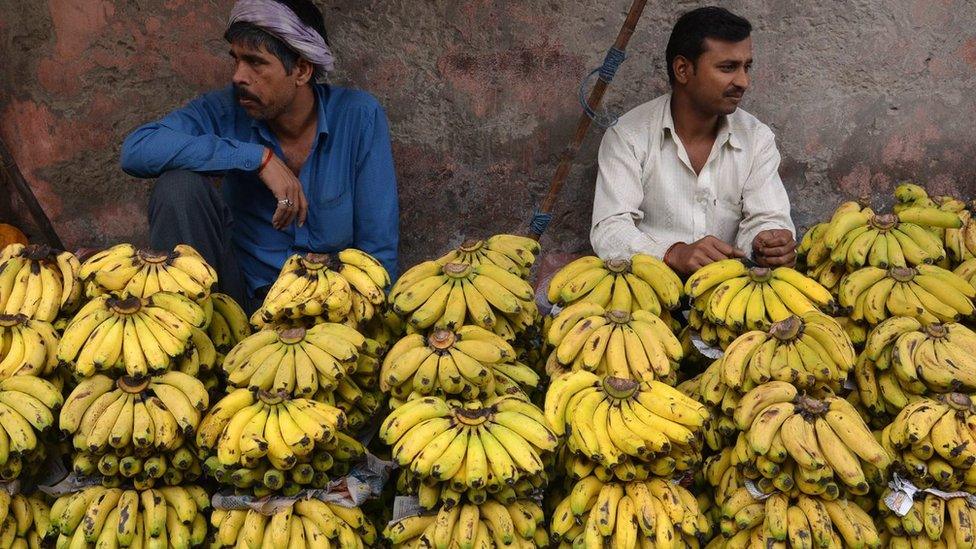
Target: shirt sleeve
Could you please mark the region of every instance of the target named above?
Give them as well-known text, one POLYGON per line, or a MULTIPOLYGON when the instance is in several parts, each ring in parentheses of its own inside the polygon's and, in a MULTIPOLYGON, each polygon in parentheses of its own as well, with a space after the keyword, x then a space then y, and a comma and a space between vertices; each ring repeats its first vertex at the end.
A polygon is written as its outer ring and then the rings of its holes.
POLYGON ((388 271, 393 281, 397 278, 398 269, 399 213, 397 186, 387 118, 382 108, 377 105, 364 129, 362 151, 357 163, 354 204, 354 246, 376 257, 388 271))
POLYGON ((645 194, 641 177, 641 164, 632 145, 615 127, 611 127, 603 137, 599 153, 599 166, 595 190, 590 238, 593 249, 600 258, 628 257, 640 253, 662 257, 672 243, 657 239, 638 229, 637 224, 645 216, 641 209, 645 194))
POLYGON ((185 107, 171 113, 162 119, 139 127, 124 140, 121 156, 122 169, 131 176, 143 178, 157 177, 167 171, 180 169, 198 172, 220 173, 232 170, 253 171, 259 167, 264 153, 263 145, 223 137, 220 125, 221 107, 214 99, 204 96, 194 100, 185 107))
POLYGON ((771 131, 766 129, 760 138, 757 153, 754 159, 753 167, 743 187, 742 216, 737 233, 736 246, 751 254, 753 240, 760 232, 770 229, 787 229, 795 235, 795 229, 791 218, 789 197, 778 173, 781 157, 776 146, 774 137, 771 131))

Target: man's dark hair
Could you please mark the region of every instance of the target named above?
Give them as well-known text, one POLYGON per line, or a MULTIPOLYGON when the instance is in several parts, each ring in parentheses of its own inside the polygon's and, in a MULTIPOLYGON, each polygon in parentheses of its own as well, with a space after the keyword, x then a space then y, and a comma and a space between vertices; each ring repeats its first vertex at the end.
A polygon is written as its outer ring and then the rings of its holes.
POLYGON ((748 38, 751 32, 751 25, 749 21, 721 7, 710 6, 700 8, 687 12, 680 16, 673 29, 666 48, 666 59, 669 81, 673 86, 675 79, 673 63, 677 56, 683 56, 694 64, 705 48, 704 39, 709 38, 732 42, 738 42, 748 38))
MULTIPOLYGON (((251 23, 237 22, 230 26, 223 36, 228 43, 239 43, 251 48, 258 49, 262 47, 281 61, 286 73, 290 74, 295 67, 300 56, 283 41, 251 23)), ((327 45, 330 45, 322 14, 311 0, 274 0, 290 8, 303 23, 312 28, 322 36, 327 45)))

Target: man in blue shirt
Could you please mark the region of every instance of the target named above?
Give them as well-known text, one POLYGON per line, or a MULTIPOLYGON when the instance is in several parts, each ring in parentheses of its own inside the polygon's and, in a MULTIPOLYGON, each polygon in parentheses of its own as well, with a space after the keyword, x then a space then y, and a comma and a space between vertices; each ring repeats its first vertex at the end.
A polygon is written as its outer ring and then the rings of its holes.
POLYGON ((328 254, 352 246, 374 255, 396 277, 398 240, 398 200, 387 118, 378 102, 365 92, 318 83, 333 64, 321 13, 310 0, 237 0, 225 36, 235 63, 232 86, 202 96, 157 122, 140 127, 126 138, 122 152, 122 168, 127 174, 144 178, 158 177, 149 202, 150 246, 167 250, 179 243, 190 243, 219 271, 220 289, 238 299, 248 312, 256 308, 289 255, 312 251, 328 254), (208 176, 223 176, 219 192, 208 176))

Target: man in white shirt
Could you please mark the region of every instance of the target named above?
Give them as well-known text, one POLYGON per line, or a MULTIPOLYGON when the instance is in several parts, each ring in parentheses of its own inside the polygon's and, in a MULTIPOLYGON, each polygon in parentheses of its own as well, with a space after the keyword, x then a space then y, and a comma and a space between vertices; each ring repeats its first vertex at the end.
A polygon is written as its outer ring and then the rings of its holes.
POLYGON ((591 242, 596 253, 603 258, 626 257, 640 252, 660 257, 679 274, 686 275, 711 262, 727 258, 751 256, 758 265, 774 267, 795 263, 794 227, 791 220, 789 199, 777 171, 781 159, 771 129, 738 107, 749 82, 752 54, 751 23, 719 7, 704 7, 686 13, 676 23, 665 51, 672 92, 642 105, 623 115, 602 139, 592 221, 591 242))

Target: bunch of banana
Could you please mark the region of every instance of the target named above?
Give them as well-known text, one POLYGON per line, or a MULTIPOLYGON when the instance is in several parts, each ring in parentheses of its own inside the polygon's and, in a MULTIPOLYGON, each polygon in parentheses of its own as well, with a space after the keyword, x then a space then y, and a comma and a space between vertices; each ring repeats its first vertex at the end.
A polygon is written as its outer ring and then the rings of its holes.
POLYGON ((171 252, 138 249, 130 244, 123 243, 93 255, 82 264, 79 273, 81 279, 88 282, 87 291, 90 298, 108 294, 123 297, 147 298, 159 291, 179 294, 198 302, 205 301, 217 281, 217 273, 194 248, 185 244, 177 245, 171 252))
POLYGON ((330 443, 338 437, 346 422, 343 412, 333 406, 305 398, 289 398, 261 391, 256 394, 248 389, 236 389, 215 404, 201 421, 195 443, 204 452, 216 454, 220 464, 226 467, 237 466, 255 468, 266 459, 276 470, 287 471, 295 467, 301 458, 311 455, 316 446, 330 443))
POLYGON ((409 469, 403 469, 397 479, 396 494, 415 496, 420 507, 426 511, 436 510, 441 507, 452 507, 461 503, 471 503, 479 505, 492 498, 506 505, 522 499, 534 498, 543 494, 549 480, 545 473, 522 477, 510 484, 492 479, 491 484, 477 488, 472 488, 466 485, 466 479, 462 474, 446 481, 441 481, 431 478, 424 478, 409 469))
POLYGON ((818 312, 810 312, 801 317, 793 316, 772 324, 768 331, 753 331, 745 333, 730 344, 720 360, 722 364, 722 382, 727 386, 740 388, 744 392, 772 379, 791 383, 802 389, 812 388, 817 384, 824 384, 838 391, 853 366, 856 355, 852 344, 839 324, 830 317, 818 312))
POLYGON ((568 495, 561 500, 554 509, 550 525, 551 538, 563 544, 587 548, 698 547, 698 540, 710 537, 712 525, 701 509, 695 496, 680 485, 663 479, 655 478, 644 481, 620 482, 605 482, 593 477, 587 477, 575 483, 568 495))
POLYGON ((721 507, 720 527, 722 534, 705 547, 722 548, 768 547, 813 548, 873 548, 882 547, 882 540, 871 516, 856 504, 845 499, 827 500, 798 493, 791 494, 774 493, 759 501, 745 488, 739 488, 721 507))
POLYGON ((80 304, 82 296, 81 286, 78 276, 80 266, 77 258, 69 252, 56 252, 45 245, 32 245, 12 244, 0 251, 0 313, 8 315, 18 314, 45 322, 53 322, 62 313, 70 313, 80 304))
POLYGON ((976 460, 976 411, 969 396, 961 393, 950 393, 932 398, 922 398, 908 404, 881 433, 880 438, 882 444, 893 454, 898 469, 920 487, 936 486, 948 490, 957 490, 964 486, 976 486, 976 471, 970 472, 976 460))
MULTIPOLYGON (((194 328, 203 328, 206 319, 203 309, 197 304, 182 295, 166 292, 158 292, 145 299, 134 297, 119 298, 109 295, 94 298, 81 308, 65 329, 59 343, 57 356, 60 361, 69 365, 75 374, 81 377, 91 376, 97 371, 121 371, 130 376, 139 377, 169 369, 174 360, 186 352, 194 338, 194 328)), ((196 335, 198 342, 207 336, 202 332, 196 335)))
POLYGON ((976 289, 967 281, 950 271, 931 265, 920 265, 915 267, 883 269, 872 267, 866 267, 847 275, 841 283, 839 291, 839 303, 850 312, 850 319, 874 325, 891 316, 906 316, 913 317, 924 323, 953 322, 974 312, 973 297, 976 297, 976 289))
POLYGON ((947 263, 951 266, 956 266, 960 264, 976 257, 976 221, 969 210, 962 209, 958 214, 963 222, 962 228, 950 228, 944 229, 943 241, 947 252, 947 263))
POLYGON ((968 259, 957 266, 952 272, 971 284, 976 283, 976 258, 968 259))
POLYGON ((383 405, 383 393, 377 389, 364 389, 357 383, 353 377, 347 377, 340 381, 335 391, 320 391, 315 395, 314 399, 334 406, 343 411, 347 419, 347 431, 354 433, 358 432, 372 421, 374 417, 383 405))
POLYGON ((58 532, 57 547, 198 547, 205 543, 208 531, 205 511, 210 508, 210 498, 201 486, 187 485, 140 490, 125 490, 118 488, 93 487, 58 498, 50 508, 51 525, 58 532))
POLYGON ((570 366, 574 370, 585 370, 617 377, 648 381, 656 379, 674 381, 678 363, 684 357, 681 344, 668 325, 654 314, 646 311, 606 310, 600 305, 591 302, 581 301, 568 306, 555 317, 547 335, 549 344, 555 348, 553 353, 560 364, 570 366))
POLYGON ((122 377, 117 380, 99 374, 82 380, 68 396, 60 412, 59 425, 61 430, 72 437, 74 448, 99 455, 131 448, 137 451, 164 450, 174 451, 182 445, 185 437, 193 434, 200 422, 201 414, 209 405, 209 396, 203 383, 194 377, 177 371, 171 371, 155 376, 142 378, 122 377))
POLYGON ((627 379, 608 376, 603 378, 586 371, 574 371, 553 380, 546 395, 545 416, 554 433, 560 436, 568 432, 568 444, 570 449, 606 467, 614 467, 625 455, 643 461, 650 461, 663 455, 688 453, 699 447, 698 433, 710 416, 705 406, 670 386, 654 380, 642 383, 627 379))
POLYGON ((698 335, 703 342, 712 347, 716 347, 724 349, 743 332, 735 330, 728 326, 715 324, 705 319, 703 313, 694 308, 694 303, 692 307, 689 312, 688 321, 688 325, 689 331, 698 335))
POLYGON ((564 306, 583 301, 595 304, 607 309, 631 312, 641 310, 660 316, 663 311, 673 310, 680 306, 683 290, 680 278, 662 261, 650 255, 637 254, 628 259, 618 258, 605 261, 595 256, 585 256, 570 262, 554 275, 549 283, 547 295, 550 302, 564 306))
POLYGON ((881 323, 870 333, 864 351, 865 359, 871 362, 879 373, 890 370, 897 378, 899 383, 915 394, 924 394, 929 391, 941 392, 954 391, 970 392, 976 390, 976 333, 960 323, 932 324, 924 325, 915 318, 907 317, 894 317, 881 323))
POLYGON ((278 509, 269 517, 252 509, 214 509, 210 518, 213 534, 210 548, 266 548, 319 549, 375 547, 377 539, 377 533, 375 528, 359 508, 344 506, 338 503, 325 502, 313 498, 297 500, 293 505, 278 509))
POLYGON ((91 453, 86 450, 75 452, 72 458, 72 470, 76 475, 88 477, 101 476, 104 483, 118 485, 125 481, 132 482, 137 489, 150 488, 157 484, 170 485, 179 485, 185 482, 195 482, 202 474, 202 465, 193 449, 183 445, 171 451, 152 448, 138 450, 130 446, 119 451, 100 454, 91 453))
MULTIPOLYGON (((862 352, 858 357, 853 370, 857 392, 848 397, 850 399, 856 395, 856 404, 863 408, 863 416, 874 421, 879 428, 884 426, 908 404, 919 399, 929 391, 926 385, 920 381, 905 381, 895 373, 895 369, 889 366, 893 355, 887 350, 880 355, 878 362, 870 360, 866 352, 862 352)), ((903 360, 900 364, 907 364, 903 360)))
POLYGON ((0 315, 0 380, 15 375, 50 376, 58 363, 57 354, 59 336, 52 325, 43 321, 31 319, 22 315, 0 315))
POLYGON ((644 461, 624 455, 614 467, 606 467, 594 461, 573 452, 570 448, 563 446, 558 454, 558 463, 569 479, 574 481, 592 475, 605 482, 620 481, 646 480, 651 477, 670 478, 693 472, 700 467, 703 458, 699 450, 689 447, 679 449, 675 447, 670 454, 657 457, 649 461, 644 461))
POLYGON ((972 544, 976 538, 976 515, 973 508, 961 497, 944 499, 934 494, 918 493, 907 513, 901 516, 887 506, 886 500, 892 490, 886 489, 878 499, 878 507, 877 512, 886 531, 892 537, 888 547, 937 546, 943 545, 957 547, 961 544, 972 544))
POLYGON ((54 427, 54 415, 63 402, 60 390, 54 385, 39 377, 24 375, 10 377, 0 382, 0 478, 17 477, 25 464, 45 453, 44 443, 38 439, 54 427))
POLYGON ((368 340, 353 328, 338 323, 322 323, 306 330, 302 327, 274 330, 261 330, 246 338, 231 350, 224 359, 222 366, 230 385, 298 397, 309 397, 320 389, 328 391, 336 388, 339 382, 356 370, 358 357, 369 349, 378 349, 378 343, 368 340))
POLYGON ((0 542, 4 547, 37 548, 49 546, 51 537, 56 533, 51 525, 50 516, 50 509, 40 494, 32 495, 17 494, 12 496, 5 490, 0 490, 0 542))
POLYGON ((426 337, 420 334, 408 334, 394 344, 384 358, 379 376, 380 388, 400 400, 433 394, 444 395, 459 395, 465 398, 477 398, 495 393, 496 374, 510 378, 517 385, 525 382, 527 390, 538 384, 538 375, 527 366, 515 361, 516 351, 504 338, 486 329, 472 325, 458 327, 455 331, 436 329, 430 332, 426 337))
POLYGON ((857 349, 861 349, 866 341, 870 326, 865 323, 852 320, 846 316, 835 317, 834 320, 838 322, 847 334, 852 343, 857 349))
POLYGON ((513 484, 523 477, 540 474, 544 468, 542 455, 556 449, 557 438, 547 426, 542 411, 526 400, 515 396, 500 396, 483 402, 474 401, 463 404, 436 397, 425 397, 410 401, 394 410, 382 423, 379 434, 384 442, 392 446, 392 458, 402 466, 407 467, 419 477, 449 482, 456 481, 458 487, 485 489, 491 485, 513 484))
POLYGON ((539 244, 533 239, 521 236, 509 234, 498 234, 483 240, 471 239, 466 240, 457 248, 452 250, 436 261, 442 264, 454 262, 477 266, 483 263, 489 263, 497 266, 524 279, 528 279, 532 267, 541 249, 539 244))
MULTIPOLYGON (((721 415, 731 418, 738 403, 743 387, 731 387, 723 382, 723 366, 722 359, 718 359, 710 365, 698 376, 698 380, 693 392, 685 392, 691 397, 702 402, 708 406, 717 408, 721 415)), ((744 384, 746 388, 752 383, 749 379, 744 384)))
MULTIPOLYGON (((812 277, 811 271, 825 264, 833 264, 830 260, 830 250, 825 246, 824 235, 835 220, 842 215, 851 212, 858 212, 867 207, 868 202, 867 197, 856 201, 846 201, 839 205, 833 212, 829 221, 816 224, 805 232, 796 248, 798 269, 805 270, 812 277)), ((833 287, 818 279, 827 288, 833 290, 833 287)))
POLYGON ((395 548, 427 547, 433 549, 447 549, 454 547, 500 548, 505 547, 549 547, 549 538, 545 526, 542 508, 532 500, 520 500, 507 504, 490 499, 480 504, 465 504, 442 508, 435 514, 416 515, 399 519, 388 524, 383 531, 383 536, 395 548))
POLYGON ((241 306, 228 295, 214 292, 210 297, 213 307, 213 314, 207 328, 207 333, 219 354, 225 355, 235 346, 251 334, 252 330, 247 317, 241 306))
POLYGON ((766 478, 778 489, 785 491, 795 486, 803 493, 817 495, 836 492, 835 482, 844 485, 851 494, 865 495, 872 484, 881 480, 881 473, 889 465, 891 458, 876 440, 854 407, 844 399, 832 395, 819 400, 798 393, 797 388, 787 382, 771 381, 748 392, 740 400, 734 414, 734 420, 742 433, 736 443, 731 461, 749 478, 766 478), (783 477, 783 472, 790 472, 791 484, 783 477))
POLYGON ((538 315, 533 289, 530 284, 520 277, 492 263, 482 263, 477 266, 459 262, 441 263, 428 260, 408 270, 394 284, 389 296, 389 302, 394 312, 404 318, 409 326, 417 330, 433 327, 437 329, 456 329, 467 324, 474 324, 510 339, 534 324, 538 315))
POLYGON ((802 315, 819 310, 829 312, 834 306, 834 299, 828 290, 815 281, 792 269, 785 267, 771 269, 763 267, 748 267, 739 259, 728 259, 709 264, 695 272, 685 283, 685 291, 692 300, 692 306, 704 320, 729 329, 739 334, 746 330, 766 329, 771 323, 783 320, 792 315, 802 315))
POLYGON ((322 316, 331 322, 344 322, 353 308, 352 296, 353 291, 349 281, 338 273, 337 257, 325 254, 310 253, 305 255, 296 254, 287 259, 259 309, 251 317, 251 324, 261 328, 270 323, 280 320, 322 316))

